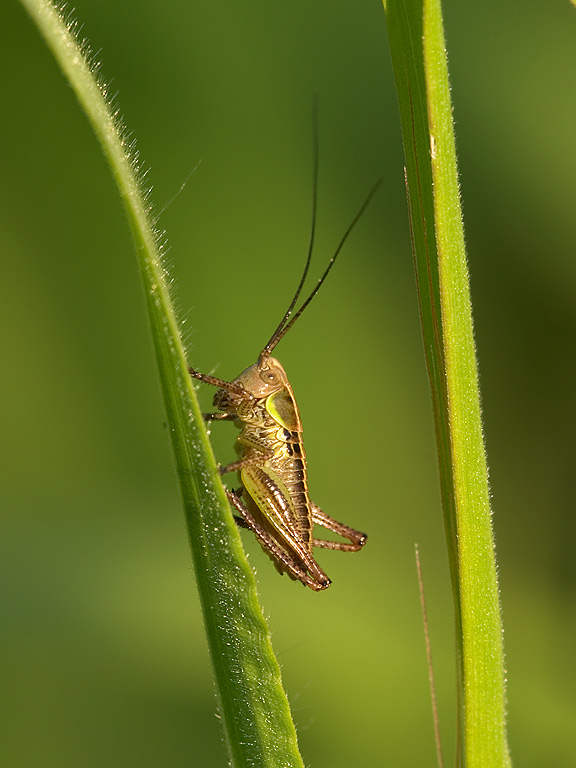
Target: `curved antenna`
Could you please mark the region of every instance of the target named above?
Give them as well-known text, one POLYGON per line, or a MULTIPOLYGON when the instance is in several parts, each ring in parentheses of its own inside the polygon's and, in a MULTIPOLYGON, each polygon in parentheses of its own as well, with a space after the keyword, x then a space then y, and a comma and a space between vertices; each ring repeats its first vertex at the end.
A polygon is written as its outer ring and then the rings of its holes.
MULTIPOLYGON (((260 355, 259 360, 268 356, 285 334, 293 325, 301 315, 316 295, 330 272, 338 256, 349 236, 363 214, 381 183, 382 179, 381 177, 372 188, 362 205, 346 230, 339 243, 324 272, 313 290, 300 308, 290 321, 286 323, 302 287, 303 279, 302 279, 295 298, 292 303, 289 311, 260 355)), ((311 256, 310 251, 308 258, 303 278, 306 276, 311 256)))
POLYGON ((318 97, 315 93, 313 104, 313 184, 312 195, 311 228, 306 263, 299 284, 288 308, 281 321, 260 354, 259 361, 268 356, 284 333, 283 329, 290 316, 299 297, 305 282, 311 261, 315 237, 317 208, 318 186, 319 147, 318 114, 318 97))

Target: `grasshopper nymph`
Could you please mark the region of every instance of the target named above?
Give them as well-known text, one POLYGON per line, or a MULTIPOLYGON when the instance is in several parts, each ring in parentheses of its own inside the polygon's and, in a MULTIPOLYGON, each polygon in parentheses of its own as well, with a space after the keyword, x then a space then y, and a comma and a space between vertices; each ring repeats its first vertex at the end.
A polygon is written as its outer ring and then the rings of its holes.
POLYGON ((331 518, 311 501, 308 488, 306 457, 302 440, 302 426, 294 394, 283 367, 270 353, 313 299, 326 278, 347 238, 375 192, 375 187, 346 231, 320 280, 296 314, 289 320, 302 289, 310 264, 314 239, 316 195, 314 191, 312 229, 307 260, 299 285, 287 311, 255 363, 230 382, 189 369, 191 377, 219 388, 212 403, 220 411, 203 416, 208 420, 233 420, 241 430, 237 440, 238 460, 219 469, 221 475, 238 471, 241 486, 238 490, 227 491, 228 498, 235 511, 238 524, 252 530, 280 573, 285 573, 316 591, 323 590, 330 586, 330 580, 314 559, 313 546, 343 551, 359 551, 366 542, 366 535, 331 518), (315 523, 349 540, 345 542, 329 541, 312 537, 315 523))

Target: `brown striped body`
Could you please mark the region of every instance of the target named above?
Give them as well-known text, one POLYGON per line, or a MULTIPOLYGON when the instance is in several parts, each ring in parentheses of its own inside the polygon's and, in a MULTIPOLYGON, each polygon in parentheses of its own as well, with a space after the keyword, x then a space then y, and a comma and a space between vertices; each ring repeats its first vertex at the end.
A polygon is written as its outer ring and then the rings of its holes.
POLYGON ((214 405, 221 410, 208 418, 234 420, 241 430, 237 440, 239 460, 221 469, 221 474, 238 470, 241 486, 240 490, 227 493, 243 525, 252 529, 280 573, 284 572, 315 590, 321 590, 330 586, 330 581, 313 557, 313 546, 350 551, 360 550, 366 539, 366 535, 333 520, 312 503, 309 496, 306 457, 302 440, 302 425, 292 389, 282 365, 269 355, 262 355, 256 364, 247 369, 232 382, 225 382, 190 371, 196 377, 220 387, 214 398, 214 405), (313 539, 314 522, 347 537, 350 544, 313 539))

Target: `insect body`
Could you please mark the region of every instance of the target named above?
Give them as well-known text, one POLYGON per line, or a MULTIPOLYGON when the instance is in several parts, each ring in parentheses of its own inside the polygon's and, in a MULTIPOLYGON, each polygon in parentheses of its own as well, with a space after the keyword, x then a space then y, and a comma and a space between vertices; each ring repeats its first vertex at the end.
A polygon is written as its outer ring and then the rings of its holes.
POLYGON ((190 371, 195 378, 220 387, 214 398, 214 405, 222 410, 215 414, 207 414, 208 419, 235 419, 242 428, 237 441, 241 457, 238 461, 221 468, 221 474, 238 471, 241 483, 240 491, 228 491, 229 500, 238 514, 239 523, 251 529, 280 572, 285 572, 315 590, 325 589, 332 583, 313 558, 313 546, 348 551, 360 550, 366 540, 366 535, 333 520, 311 501, 308 490, 306 458, 302 441, 302 427, 294 395, 282 365, 268 354, 262 357, 232 382, 225 382, 190 371), (314 522, 348 538, 350 544, 314 539, 312 530, 314 522))
POLYGON ((285 573, 316 591, 330 587, 330 580, 314 559, 313 546, 344 551, 358 551, 366 542, 366 535, 331 518, 311 501, 308 488, 306 457, 302 440, 302 426, 293 391, 283 367, 270 353, 312 300, 327 276, 346 239, 374 193, 374 188, 346 232, 322 276, 313 291, 290 321, 290 316, 302 289, 310 263, 314 236, 314 218, 307 261, 298 289, 280 324, 254 364, 230 382, 189 369, 191 376, 205 383, 218 387, 213 403, 220 411, 205 415, 205 420, 234 420, 241 430, 237 440, 239 460, 220 468, 220 474, 238 471, 241 487, 237 490, 226 492, 236 514, 238 524, 252 530, 280 573, 285 573), (344 537, 348 542, 338 542, 313 538, 314 523, 344 537))

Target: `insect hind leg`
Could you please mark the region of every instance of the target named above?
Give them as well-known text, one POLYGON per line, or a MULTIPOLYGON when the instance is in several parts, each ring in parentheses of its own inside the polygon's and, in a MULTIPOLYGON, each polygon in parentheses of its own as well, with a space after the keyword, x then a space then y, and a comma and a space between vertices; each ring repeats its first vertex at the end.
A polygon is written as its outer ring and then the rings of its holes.
MULTIPOLYGON (((233 515, 235 521, 238 526, 242 528, 249 529, 249 527, 244 517, 238 514, 233 515)), ((240 500, 244 490, 241 486, 240 488, 226 491, 229 498, 232 494, 236 499, 240 500)), ((236 509, 236 505, 233 501, 233 505, 236 509)))
POLYGON ((311 506, 313 522, 347 539, 351 543, 332 541, 321 539, 314 539, 313 544, 316 547, 342 551, 359 551, 365 544, 367 540, 366 534, 343 524, 328 515, 316 505, 312 503, 311 506))
POLYGON ((320 591, 329 587, 331 583, 330 579, 323 574, 324 578, 320 580, 313 579, 303 567, 299 566, 289 554, 283 550, 264 528, 259 524, 246 507, 236 492, 227 490, 228 499, 233 507, 239 514, 242 519, 241 526, 249 528, 254 533, 265 552, 269 554, 275 562, 281 564, 282 569, 294 578, 315 591, 320 591))

